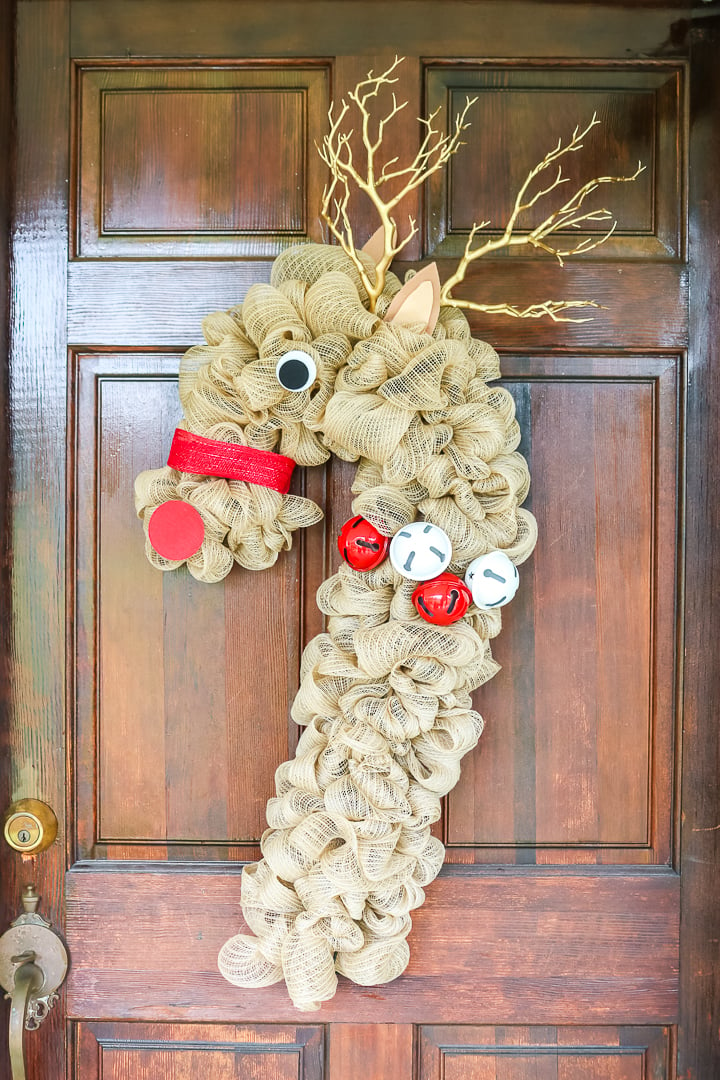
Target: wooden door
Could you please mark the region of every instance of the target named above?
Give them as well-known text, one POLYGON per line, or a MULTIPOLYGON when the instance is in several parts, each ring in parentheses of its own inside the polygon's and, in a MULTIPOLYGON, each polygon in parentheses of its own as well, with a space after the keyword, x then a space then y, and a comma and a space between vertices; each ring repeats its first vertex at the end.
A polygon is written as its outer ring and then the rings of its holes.
MULTIPOLYGON (((14 55, 15 109, 0 116, 16 148, 3 190, 10 230, 9 374, 3 494, 9 523, 1 575, 6 639, 3 796, 44 798, 62 819, 60 842, 34 859, 4 851, 4 923, 16 915, 21 886, 33 879, 70 947, 71 971, 61 1005, 27 1044, 30 1080, 219 1077, 530 1079, 707 1080, 720 1068, 717 1016, 717 826, 714 620, 717 610, 716 499, 718 284, 715 160, 720 112, 716 5, 697 10, 642 3, 225 2, 221 0, 18 0, 14 22, 4 14, 6 78, 14 55), (410 968, 395 984, 367 989, 345 983, 319 1014, 296 1013, 282 986, 248 992, 227 985, 215 969, 218 947, 239 928, 240 864, 256 857, 274 770, 297 742, 289 715, 303 643, 322 627, 313 593, 335 562, 334 535, 348 513, 353 468, 335 461, 296 480, 327 512, 271 570, 253 575, 236 568, 223 585, 200 585, 184 572, 162 576, 147 564, 131 497, 136 472, 163 464, 179 413, 176 368, 206 313, 236 304, 288 243, 323 239, 318 211, 324 174, 312 144, 324 131, 328 102, 397 52, 407 55, 397 92, 413 118, 477 95, 466 147, 413 208, 423 227, 407 263, 435 258, 447 277, 476 218, 504 221, 513 192, 537 158, 596 110, 603 122, 577 162, 578 178, 648 165, 640 180, 608 193, 621 225, 606 246, 561 268, 545 257, 501 257, 476 265, 467 293, 485 302, 589 297, 605 305, 592 322, 569 324, 473 316, 473 331, 499 348, 505 383, 516 398, 541 539, 494 650, 503 672, 475 695, 487 728, 444 812, 445 867, 413 921, 410 968)), ((409 123, 399 150, 411 149, 418 134, 409 123)), ((369 211, 356 226, 366 236, 376 228, 369 211)))

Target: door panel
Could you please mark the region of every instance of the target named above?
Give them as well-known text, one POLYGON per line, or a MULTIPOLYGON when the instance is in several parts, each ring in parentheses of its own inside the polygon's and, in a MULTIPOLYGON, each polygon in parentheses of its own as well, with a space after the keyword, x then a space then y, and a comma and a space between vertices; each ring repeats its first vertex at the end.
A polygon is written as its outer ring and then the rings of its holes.
MULTIPOLYGON (((697 179, 694 263, 686 257, 688 154, 702 177, 717 133, 706 103, 717 99, 716 29, 678 9, 641 4, 480 3, 344 3, 238 3, 215 0, 20 0, 17 11, 17 161, 12 231, 14 284, 11 330, 12 576, 4 595, 13 620, 6 689, 11 767, 6 796, 45 798, 63 818, 66 746, 68 810, 59 845, 33 860, 6 854, 5 921, 15 916, 21 885, 36 879, 46 913, 66 931, 73 966, 63 1003, 71 1029, 69 1077, 224 1076, 530 1078, 669 1078, 720 1062, 703 973, 712 936, 713 852, 717 793, 707 765, 714 757, 708 636, 713 578, 704 575, 710 508, 706 503, 715 389, 698 390, 711 366, 688 326, 698 326, 703 344, 717 338, 707 235, 712 193, 697 179), (541 539, 493 649, 504 670, 474 696, 488 726, 439 823, 448 862, 413 921, 410 968, 396 984, 364 989, 346 982, 310 1025, 292 1007, 283 986, 249 992, 229 987, 216 970, 217 947, 240 926, 240 863, 256 857, 274 770, 294 749, 298 734, 289 717, 303 645, 322 628, 314 591, 336 564, 334 536, 349 511, 353 467, 336 461, 294 479, 327 513, 269 572, 234 571, 222 585, 201 586, 184 572, 160 576, 147 564, 131 501, 133 476, 164 461, 179 411, 175 379, 182 350, 200 340, 203 315, 238 303, 286 245, 323 236, 317 213, 324 176, 313 145, 325 129, 327 104, 397 50, 408 53, 396 92, 410 115, 451 114, 468 93, 478 97, 467 147, 405 207, 424 225, 399 270, 430 257, 449 275, 475 218, 505 219, 513 192, 536 159, 596 110, 602 121, 571 168, 576 178, 648 165, 638 182, 602 192, 621 222, 608 245, 559 267, 547 257, 501 256, 471 268, 464 292, 484 302, 592 297, 604 306, 591 323, 563 324, 471 315, 472 331, 500 349, 504 381, 516 399, 541 539), (683 539, 690 536, 688 582, 708 582, 687 609, 689 713, 682 714, 683 539), (681 789, 693 833, 687 865, 680 863, 681 789), (690 386, 688 520, 684 479, 686 383, 690 386), (681 886, 688 953, 679 1001, 681 886), (688 274, 704 317, 688 324, 688 274)), ((30 1046, 29 1076, 65 1077, 62 1015, 58 1009, 30 1046)), ((415 152, 416 125, 402 124, 392 154, 415 152)), ((367 206, 353 222, 363 239, 376 228, 367 206)))
MULTIPOLYGON (((478 233, 481 239, 501 232, 528 171, 527 163, 540 162, 548 151, 548 118, 556 130, 571 133, 578 123, 582 129, 595 113, 602 121, 602 138, 596 130, 585 138, 581 161, 572 163, 572 174, 581 183, 598 176, 632 174, 640 159, 647 170, 621 193, 623 221, 594 257, 663 258, 681 253, 684 233, 684 208, 682 203, 684 86, 683 66, 669 63, 600 64, 596 61, 566 65, 536 61, 532 65, 518 60, 492 64, 446 61, 441 65, 426 66, 428 110, 441 108, 443 116, 455 116, 469 93, 478 97, 462 154, 429 181, 427 208, 428 236, 426 255, 461 256, 469 230, 478 219, 478 198, 481 191, 482 217, 491 223, 478 233), (488 134, 492 131, 493 153, 488 155, 488 134), (612 165, 609 169, 608 152, 612 147, 612 165)), ((522 220, 533 228, 546 216, 542 200, 522 220)), ((605 227, 601 222, 588 224, 586 233, 603 235, 605 227)), ((522 251, 509 249, 508 256, 522 257, 522 251)), ((602 192, 606 202, 618 193, 602 192)))
POLYGON ((91 1080, 125 1080, 129 1077, 148 1080, 161 1076, 167 1080, 191 1080, 202 1075, 211 1075, 218 1080, 238 1080, 242 1077, 250 1077, 254 1080, 323 1080, 323 1028, 318 1026, 283 1027, 279 1025, 243 1027, 226 1025, 165 1025, 114 1023, 84 1023, 77 1025, 74 1034, 78 1075, 91 1080))
MULTIPOLYGON (((504 868, 477 874, 451 866, 435 881, 424 905, 413 914, 410 964, 402 978, 387 986, 361 987, 342 979, 336 996, 322 1007, 321 1018, 326 1021, 384 1023, 474 1023, 479 1012, 491 1024, 522 1024, 530 1014, 540 1024, 609 1023, 671 1023, 677 1011, 678 876, 659 870, 636 870, 604 875, 585 870, 504 868)), ((239 920, 240 870, 198 865, 181 876, 175 866, 124 869, 116 865, 106 869, 91 865, 72 868, 67 879, 67 920, 74 967, 68 990, 68 1013, 79 1020, 100 1004, 105 1014, 120 1018, 291 1021, 299 1019, 282 984, 240 994, 215 972, 216 957, 233 919, 239 920)))
MULTIPOLYGON (((494 651, 504 671, 474 696, 488 723, 479 751, 467 760, 461 781, 448 800, 444 837, 450 862, 666 862, 670 855, 673 704, 666 675, 673 663, 674 631, 671 606, 676 553, 678 388, 683 369, 677 358, 624 356, 619 358, 504 357, 505 384, 514 392, 524 439, 521 449, 544 486, 536 511, 542 534, 554 539, 523 572, 524 591, 509 611, 494 651), (573 656, 573 679, 567 677, 567 656, 573 656), (568 590, 574 574, 585 584, 568 590)), ((265 827, 264 806, 276 764, 295 749, 296 734, 286 712, 299 678, 300 612, 292 582, 308 570, 301 544, 265 574, 233 574, 224 586, 207 588, 186 575, 157 575, 137 549, 137 521, 127 494, 137 473, 161 459, 180 415, 176 384, 177 354, 79 353, 73 355, 77 431, 75 464, 77 565, 78 815, 81 857, 160 858, 194 843, 203 843, 203 857, 245 857, 265 827)), ((346 480, 351 469, 334 463, 327 471, 346 480)), ((325 534, 326 559, 332 560, 332 532, 325 534)), ((334 513, 338 521, 349 509, 347 497, 334 513)), ((310 607, 314 581, 304 589, 310 607)))
POLYGON ((588 862, 617 863, 668 862, 671 853, 674 710, 671 679, 676 644, 672 602, 677 559, 678 452, 677 429, 682 360, 671 356, 638 356, 625 352, 621 358, 567 354, 560 358, 503 355, 504 380, 516 397, 518 418, 524 433, 522 447, 535 481, 528 501, 544 538, 523 574, 523 590, 508 612, 493 652, 504 670, 476 693, 474 702, 488 723, 477 751, 466 762, 460 782, 448 798, 446 840, 452 846, 448 861, 588 862))
POLYGON ((128 558, 137 541, 137 518, 129 496, 136 474, 163 457, 181 414, 177 392, 178 354, 133 352, 73 355, 77 432, 74 474, 77 494, 77 656, 78 836, 80 857, 152 859, 182 856, 182 849, 202 843, 202 857, 228 857, 228 845, 256 843, 265 827, 265 804, 277 763, 294 750, 296 728, 288 722, 287 701, 298 685, 300 622, 294 583, 298 573, 298 546, 265 574, 233 574, 225 586, 207 587, 186 575, 158 575, 144 558, 128 558))
POLYGON ((321 239, 317 215, 324 181, 323 165, 313 146, 313 135, 321 130, 328 111, 330 70, 326 62, 300 66, 293 62, 233 63, 207 68, 147 60, 130 66, 78 64, 75 69, 77 171, 78 181, 74 211, 77 258, 220 256, 227 258, 272 255, 290 243, 321 239), (257 188, 257 169, 267 162, 261 190, 257 188))
POLYGON ((642 1080, 650 1076, 662 1080, 672 1075, 670 1031, 659 1028, 527 1028, 450 1027, 422 1027, 419 1032, 420 1080, 429 1080, 439 1075, 449 1080, 555 1080, 571 1080, 578 1076, 602 1080, 642 1080))

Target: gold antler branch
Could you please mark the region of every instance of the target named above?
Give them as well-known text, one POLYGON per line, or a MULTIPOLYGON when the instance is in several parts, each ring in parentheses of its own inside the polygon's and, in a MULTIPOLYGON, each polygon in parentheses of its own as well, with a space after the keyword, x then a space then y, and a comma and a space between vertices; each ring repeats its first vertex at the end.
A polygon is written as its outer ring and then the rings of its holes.
POLYGON ((441 291, 441 304, 489 313, 504 314, 519 318, 536 318, 548 314, 554 321, 583 322, 588 320, 561 316, 559 312, 570 309, 602 306, 593 301, 548 301, 521 309, 505 304, 486 305, 451 297, 452 289, 464 280, 469 265, 486 254, 508 247, 527 244, 555 256, 562 266, 564 257, 594 249, 604 243, 614 232, 617 222, 606 208, 588 211, 582 210, 586 198, 603 184, 634 181, 645 168, 640 162, 633 175, 596 177, 586 182, 568 199, 528 233, 516 234, 515 230, 519 217, 569 180, 562 174, 562 164, 558 165, 555 177, 547 186, 530 193, 532 182, 565 155, 579 151, 583 145, 582 139, 600 122, 594 113, 591 122, 581 131, 576 127, 570 140, 564 146, 561 140, 529 173, 517 194, 512 212, 501 235, 473 249, 476 233, 491 223, 486 221, 473 225, 461 260, 455 273, 447 279, 441 291), (575 246, 562 250, 546 240, 553 234, 565 228, 580 229, 584 223, 612 221, 612 224, 601 237, 587 237, 575 246))
POLYGON ((331 178, 323 193, 321 213, 331 232, 355 264, 369 297, 371 311, 375 310, 377 300, 383 289, 386 273, 393 259, 418 232, 416 220, 409 214, 409 233, 400 241, 393 212, 404 197, 417 188, 431 175, 444 166, 462 144, 461 134, 470 125, 466 120, 468 110, 477 99, 467 99, 463 111, 456 116, 453 133, 443 135, 434 125, 440 109, 419 120, 426 130, 415 158, 406 166, 400 168, 396 157, 378 166, 377 157, 387 126, 406 106, 407 102, 399 103, 393 92, 390 111, 377 121, 374 135, 371 131, 369 100, 378 96, 381 88, 399 82, 392 76, 403 58, 396 57, 390 67, 378 76, 371 72, 342 100, 336 118, 334 102, 328 113, 330 128, 317 150, 330 171, 331 178), (367 195, 379 213, 384 239, 384 252, 377 264, 373 281, 358 254, 348 212, 351 184, 367 195), (352 130, 343 133, 341 127, 350 109, 350 101, 360 115, 362 143, 365 151, 365 169, 356 164, 351 144, 352 130), (379 190, 388 182, 401 180, 405 182, 390 198, 384 199, 379 190))

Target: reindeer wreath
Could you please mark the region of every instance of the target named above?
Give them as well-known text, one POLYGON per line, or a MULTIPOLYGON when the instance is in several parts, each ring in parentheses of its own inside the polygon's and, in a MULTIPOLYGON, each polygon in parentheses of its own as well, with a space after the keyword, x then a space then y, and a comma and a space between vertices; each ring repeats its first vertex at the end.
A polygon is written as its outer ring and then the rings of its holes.
POLYGON ((136 507, 145 527, 147 556, 162 571, 185 565, 199 581, 219 582, 235 563, 255 571, 272 565, 297 530, 323 516, 316 504, 288 492, 293 467, 321 465, 331 454, 357 463, 353 511, 338 540, 343 563, 319 588, 318 603, 328 627, 306 647, 292 717, 304 729, 294 759, 278 766, 261 844, 263 859, 242 871, 242 912, 253 935, 238 934, 222 946, 219 969, 235 985, 258 988, 284 979, 295 1007, 311 1011, 335 994, 338 972, 363 986, 389 982, 405 971, 411 915, 442 866, 445 850, 430 828, 440 818, 440 800, 458 781, 461 758, 477 744, 484 722, 471 707, 471 692, 498 671, 488 643, 501 629, 500 607, 513 597, 519 580, 516 566, 529 556, 537 539, 534 517, 520 507, 530 486, 512 399, 506 389, 487 386, 501 374, 494 348, 472 337, 462 309, 577 322, 567 310, 599 306, 592 301, 546 301, 521 310, 509 305, 484 305, 451 296, 473 260, 504 247, 527 243, 559 258, 599 246, 612 232, 561 251, 550 239, 559 230, 612 219, 608 210, 585 211, 585 199, 602 184, 636 177, 599 177, 585 184, 530 232, 516 234, 519 217, 565 182, 559 160, 580 149, 596 118, 546 155, 522 184, 504 233, 476 247, 479 225, 474 225, 456 272, 441 286, 434 264, 401 284, 388 267, 418 229, 413 218, 401 241, 393 214, 398 204, 459 150, 470 99, 447 136, 435 130, 436 112, 424 121, 421 145, 411 164, 377 160, 387 125, 402 109, 394 97, 387 115, 373 125, 368 105, 393 79, 398 58, 385 73, 361 81, 342 103, 319 150, 330 172, 321 212, 338 245, 302 245, 285 250, 274 262, 270 284, 252 285, 242 305, 208 317, 202 325, 207 344, 190 349, 180 365, 179 391, 184 413, 165 468, 143 473, 136 480, 136 507), (357 248, 349 216, 350 192, 363 191, 377 210, 382 226, 364 249, 357 248), (362 164, 342 126, 353 107, 361 118, 362 164), (544 188, 533 183, 549 169, 555 174, 544 188))

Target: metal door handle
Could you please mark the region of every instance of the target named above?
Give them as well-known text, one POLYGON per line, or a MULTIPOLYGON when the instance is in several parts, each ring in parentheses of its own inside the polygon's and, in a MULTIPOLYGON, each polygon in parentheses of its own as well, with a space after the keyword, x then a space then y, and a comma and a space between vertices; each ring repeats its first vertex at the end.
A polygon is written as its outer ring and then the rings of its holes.
POLYGON ((11 962, 20 964, 15 973, 13 990, 9 993, 11 1004, 9 1027, 9 1049, 11 1061, 12 1080, 26 1080, 23 1047, 23 1033, 27 1020, 30 997, 43 984, 43 972, 34 962, 35 956, 34 950, 27 950, 23 953, 11 958, 11 962))
POLYGON ((7 992, 5 997, 10 999, 9 1040, 12 1080, 26 1080, 23 1049, 23 1031, 37 1029, 58 999, 57 990, 64 980, 68 964, 67 952, 62 941, 36 909, 40 898, 31 884, 22 891, 24 912, 0 938, 0 983, 7 992))

